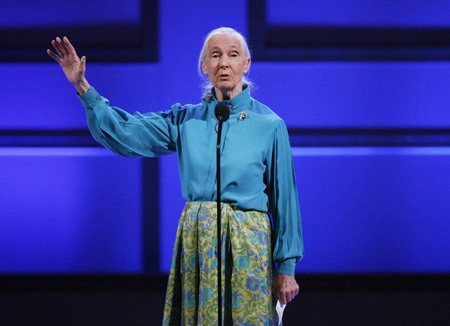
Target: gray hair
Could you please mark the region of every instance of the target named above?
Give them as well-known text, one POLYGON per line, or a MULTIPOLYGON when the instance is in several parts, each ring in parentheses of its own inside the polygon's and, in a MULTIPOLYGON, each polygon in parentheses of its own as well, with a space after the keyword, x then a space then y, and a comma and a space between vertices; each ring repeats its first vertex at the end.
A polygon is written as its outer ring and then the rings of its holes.
MULTIPOLYGON (((204 41, 203 46, 200 53, 198 61, 198 73, 200 77, 203 81, 203 91, 202 100, 209 102, 213 99, 211 91, 213 85, 207 77, 203 74, 202 65, 206 57, 207 47, 209 41, 213 36, 220 35, 232 35, 236 37, 240 42, 245 54, 245 59, 251 58, 250 51, 246 40, 244 36, 233 28, 225 27, 221 27, 211 31, 206 37, 204 41)), ((248 86, 249 90, 253 83, 244 75, 242 78, 242 84, 248 86)))

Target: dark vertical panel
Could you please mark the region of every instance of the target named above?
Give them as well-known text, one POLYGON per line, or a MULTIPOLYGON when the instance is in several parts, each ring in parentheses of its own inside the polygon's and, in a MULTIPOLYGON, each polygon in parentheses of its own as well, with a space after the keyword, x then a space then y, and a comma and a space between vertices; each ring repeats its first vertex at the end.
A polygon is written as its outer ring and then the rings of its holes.
POLYGON ((143 273, 159 273, 160 265, 159 254, 160 246, 159 223, 159 196, 159 159, 144 158, 142 161, 142 220, 143 224, 142 231, 142 241, 143 249, 142 251, 143 273))
POLYGON ((158 1, 141 1, 141 15, 140 32, 144 41, 142 45, 142 49, 144 53, 153 53, 155 61, 158 61, 158 1))
POLYGON ((264 50, 264 40, 266 27, 266 23, 265 0, 249 0, 248 3, 248 25, 250 44, 252 53, 252 57, 256 53, 262 53, 264 50))

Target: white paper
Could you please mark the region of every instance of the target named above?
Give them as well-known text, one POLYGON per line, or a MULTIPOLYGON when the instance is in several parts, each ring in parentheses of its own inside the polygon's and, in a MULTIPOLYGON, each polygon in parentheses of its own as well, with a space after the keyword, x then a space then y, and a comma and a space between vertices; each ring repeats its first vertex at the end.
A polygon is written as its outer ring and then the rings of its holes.
POLYGON ((282 323, 282 318, 284 310, 286 306, 286 305, 281 304, 279 300, 277 300, 276 309, 278 315, 278 319, 279 321, 278 326, 280 326, 282 323))

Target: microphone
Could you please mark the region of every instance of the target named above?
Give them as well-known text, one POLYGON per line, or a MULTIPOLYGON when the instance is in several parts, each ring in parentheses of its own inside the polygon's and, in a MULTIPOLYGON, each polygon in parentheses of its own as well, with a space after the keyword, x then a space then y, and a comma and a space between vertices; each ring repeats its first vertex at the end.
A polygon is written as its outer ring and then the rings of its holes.
POLYGON ((227 121, 230 115, 231 105, 229 104, 225 101, 219 101, 216 106, 215 109, 215 115, 219 122, 223 122, 227 121))

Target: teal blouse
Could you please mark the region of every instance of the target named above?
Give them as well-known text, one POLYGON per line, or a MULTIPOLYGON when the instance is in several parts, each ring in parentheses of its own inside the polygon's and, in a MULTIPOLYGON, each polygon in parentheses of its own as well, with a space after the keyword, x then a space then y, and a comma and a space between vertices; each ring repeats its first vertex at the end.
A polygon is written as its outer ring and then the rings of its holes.
MULTIPOLYGON (((232 106, 230 117, 223 125, 221 149, 221 201, 231 203, 244 210, 266 211, 271 214, 274 226, 273 239, 273 258, 277 265, 277 273, 282 274, 295 275, 295 265, 302 257, 304 253, 299 203, 294 170, 287 129, 282 119, 266 106, 251 97, 247 88, 227 102, 232 106)), ((109 105, 109 101, 91 87, 88 92, 79 97, 86 110, 89 129, 95 140, 115 153, 127 157, 154 157, 177 152, 183 198, 187 201, 216 201, 216 152, 217 134, 215 130, 217 122, 214 112, 217 101, 214 93, 211 102, 203 101, 196 105, 185 105, 175 104, 167 111, 142 114, 136 111, 133 115, 121 109, 109 105)))

